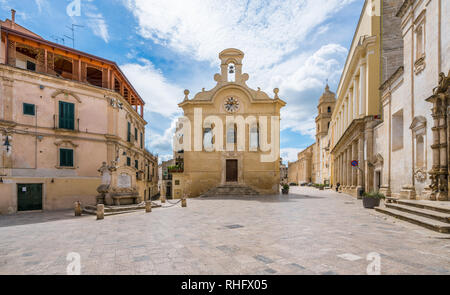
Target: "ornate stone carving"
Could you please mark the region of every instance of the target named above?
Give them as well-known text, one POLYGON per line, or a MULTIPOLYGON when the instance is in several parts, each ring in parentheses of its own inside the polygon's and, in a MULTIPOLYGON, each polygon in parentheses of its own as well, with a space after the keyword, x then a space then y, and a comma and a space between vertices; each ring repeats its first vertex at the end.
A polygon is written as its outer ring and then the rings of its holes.
POLYGON ((449 155, 448 142, 449 134, 447 110, 449 106, 450 70, 447 76, 443 73, 439 73, 439 85, 433 89, 433 95, 427 99, 428 102, 433 103, 432 114, 434 122, 433 130, 433 143, 431 146, 433 153, 433 169, 429 172, 431 181, 430 188, 431 192, 430 199, 443 201, 448 200, 448 177, 449 173, 448 156, 449 155))
POLYGON ((425 182, 427 178, 427 174, 425 170, 421 168, 418 169, 417 168, 414 174, 415 179, 420 183, 424 183, 425 182))

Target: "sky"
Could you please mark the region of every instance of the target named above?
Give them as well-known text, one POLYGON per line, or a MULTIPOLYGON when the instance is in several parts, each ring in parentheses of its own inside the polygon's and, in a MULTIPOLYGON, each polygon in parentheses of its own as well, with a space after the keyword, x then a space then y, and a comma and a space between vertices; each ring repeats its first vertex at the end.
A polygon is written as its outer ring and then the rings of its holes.
POLYGON ((318 102, 328 80, 332 92, 337 88, 357 23, 365 0, 140 0, 0 0, 0 19, 10 18, 10 8, 17 10, 16 22, 48 40, 114 61, 118 64, 146 103, 144 117, 148 124, 146 132, 146 147, 163 161, 172 158, 172 138, 177 118, 183 113, 177 105, 184 99, 183 89, 189 89, 192 97, 203 88, 210 89, 215 86, 214 74, 220 72, 218 53, 227 48, 238 48, 244 52, 243 71, 249 74, 248 86, 255 89, 259 87, 273 98, 273 88, 280 88, 279 97, 288 103, 281 111, 281 155, 285 161, 295 161, 298 153, 313 143, 318 102), (75 27, 75 45, 71 41, 72 32, 69 28, 73 23, 82 27, 75 27))

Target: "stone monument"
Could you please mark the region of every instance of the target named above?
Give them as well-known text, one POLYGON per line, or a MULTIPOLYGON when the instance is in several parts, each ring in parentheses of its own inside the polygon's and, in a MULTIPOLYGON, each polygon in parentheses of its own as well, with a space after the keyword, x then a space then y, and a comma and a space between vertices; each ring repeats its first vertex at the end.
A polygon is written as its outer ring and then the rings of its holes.
POLYGON ((101 173, 102 179, 102 184, 97 189, 99 194, 97 197, 97 204, 104 204, 108 206, 133 205, 141 202, 136 185, 136 175, 134 170, 130 167, 116 167, 113 162, 113 165, 108 166, 106 162, 103 162, 101 167, 97 170, 101 173))

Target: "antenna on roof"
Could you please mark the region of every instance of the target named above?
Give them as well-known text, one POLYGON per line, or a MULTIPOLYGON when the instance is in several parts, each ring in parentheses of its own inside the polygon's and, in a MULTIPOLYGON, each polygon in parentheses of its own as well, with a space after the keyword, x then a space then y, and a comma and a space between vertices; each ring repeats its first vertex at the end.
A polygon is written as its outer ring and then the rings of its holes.
POLYGON ((61 44, 65 45, 65 40, 64 38, 53 35, 50 37, 54 40, 55 40, 56 43, 63 43, 61 44))
POLYGON ((75 49, 75 28, 78 27, 83 27, 85 26, 74 24, 72 24, 71 27, 67 26, 68 29, 71 30, 72 34, 72 37, 70 37, 66 35, 64 36, 67 38, 71 40, 72 40, 73 44, 73 48, 75 49))

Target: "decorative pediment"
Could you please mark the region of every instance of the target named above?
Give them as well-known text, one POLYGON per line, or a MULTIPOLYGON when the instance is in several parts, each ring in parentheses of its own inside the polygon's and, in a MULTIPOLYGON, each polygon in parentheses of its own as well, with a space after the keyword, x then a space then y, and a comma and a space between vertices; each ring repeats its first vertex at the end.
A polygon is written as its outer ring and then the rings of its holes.
POLYGON ((410 129, 414 131, 415 131, 426 128, 426 125, 427 121, 425 117, 421 116, 416 116, 413 120, 411 126, 410 124, 410 129))
POLYGON ((375 162, 374 160, 374 165, 382 165, 384 163, 384 159, 380 153, 377 153, 374 158, 375 162))
POLYGON ((80 103, 82 103, 82 102, 78 95, 74 93, 71 91, 66 90, 62 89, 58 89, 60 90, 56 90, 51 96, 52 98, 56 98, 58 95, 63 94, 66 96, 71 96, 75 99, 80 103))
POLYGON ((60 141, 56 141, 54 144, 59 147, 64 146, 69 147, 67 146, 72 146, 74 148, 78 147, 78 145, 69 140, 58 140, 60 141))

